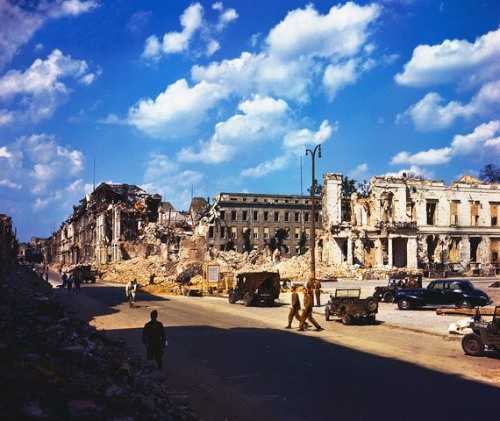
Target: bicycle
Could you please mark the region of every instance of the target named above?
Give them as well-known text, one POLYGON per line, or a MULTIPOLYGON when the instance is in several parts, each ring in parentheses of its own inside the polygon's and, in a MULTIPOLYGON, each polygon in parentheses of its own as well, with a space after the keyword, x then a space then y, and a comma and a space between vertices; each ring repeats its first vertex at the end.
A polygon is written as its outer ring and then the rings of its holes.
POLYGON ((129 306, 130 308, 134 307, 135 301, 135 292, 131 291, 129 292, 128 293, 128 298, 129 306))

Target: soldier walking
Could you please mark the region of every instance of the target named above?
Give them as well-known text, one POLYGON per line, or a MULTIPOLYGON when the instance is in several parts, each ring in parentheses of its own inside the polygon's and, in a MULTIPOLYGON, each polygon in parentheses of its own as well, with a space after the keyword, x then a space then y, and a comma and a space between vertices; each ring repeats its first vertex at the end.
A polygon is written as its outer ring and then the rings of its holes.
POLYGON ((299 312, 301 308, 301 306, 299 296, 296 290, 296 286, 292 285, 291 289, 292 293, 291 298, 291 305, 288 317, 288 325, 284 328, 288 329, 292 328, 291 324, 293 320, 294 316, 300 323, 301 320, 299 316, 299 312))
POLYGON ((299 326, 299 331, 305 331, 305 325, 306 319, 312 323, 316 327, 315 331, 320 331, 324 330, 317 322, 314 318, 312 314, 313 302, 313 296, 311 290, 303 287, 302 291, 304 295, 304 301, 302 313, 299 326))

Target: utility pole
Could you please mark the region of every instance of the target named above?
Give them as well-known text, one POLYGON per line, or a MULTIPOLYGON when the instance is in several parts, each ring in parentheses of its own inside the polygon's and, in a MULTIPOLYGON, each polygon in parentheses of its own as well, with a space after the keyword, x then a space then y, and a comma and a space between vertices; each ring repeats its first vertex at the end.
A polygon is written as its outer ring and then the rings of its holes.
POLYGON ((318 151, 318 158, 321 158, 321 146, 319 143, 313 150, 309 149, 306 149, 306 156, 310 153, 312 160, 312 170, 311 195, 311 206, 310 229, 311 230, 310 237, 310 279, 313 283, 316 279, 315 274, 315 195, 315 186, 316 182, 315 177, 315 155, 318 151))

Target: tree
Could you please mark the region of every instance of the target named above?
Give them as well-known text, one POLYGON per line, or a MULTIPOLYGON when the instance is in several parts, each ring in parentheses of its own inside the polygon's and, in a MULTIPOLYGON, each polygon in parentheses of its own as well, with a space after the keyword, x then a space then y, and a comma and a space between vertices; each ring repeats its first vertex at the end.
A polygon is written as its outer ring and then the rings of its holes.
POLYGON ((288 239, 289 229, 285 228, 277 228, 275 232, 275 236, 276 244, 277 248, 281 251, 283 249, 287 252, 288 252, 288 248, 284 243, 287 237, 288 239))
MULTIPOLYGON (((315 178, 314 182, 315 190, 315 196, 321 196, 322 194, 322 185, 318 184, 318 182, 315 178)), ((310 196, 311 192, 311 188, 308 188, 307 190, 310 196)))
POLYGON ((299 254, 302 255, 306 253, 308 249, 307 245, 308 243, 305 232, 302 232, 300 238, 298 245, 299 249, 299 254))
POLYGON ((500 167, 498 167, 493 164, 488 164, 481 170, 480 171, 479 176, 481 180, 488 182, 499 183, 500 181, 500 167))
POLYGON ((352 194, 353 193, 357 192, 356 185, 356 180, 352 179, 350 179, 346 176, 342 176, 342 184, 341 188, 342 196, 345 198, 350 198, 352 194))
POLYGON ((243 243, 244 250, 247 252, 249 252, 253 249, 252 248, 250 240, 251 230, 247 228, 242 231, 243 243))
POLYGON ((356 187, 356 181, 347 177, 342 176, 341 195, 342 193, 341 204, 341 217, 342 221, 351 221, 351 202, 350 198, 353 193, 357 192, 356 187))
POLYGON ((361 181, 363 182, 357 184, 357 189, 358 197, 361 198, 369 198, 372 192, 371 186, 369 181, 365 180, 361 181))

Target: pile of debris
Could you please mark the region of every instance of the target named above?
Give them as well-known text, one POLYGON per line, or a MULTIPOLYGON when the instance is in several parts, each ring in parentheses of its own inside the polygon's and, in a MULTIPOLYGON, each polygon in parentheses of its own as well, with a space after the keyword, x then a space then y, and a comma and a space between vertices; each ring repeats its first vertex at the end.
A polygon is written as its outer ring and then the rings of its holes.
POLYGON ((186 396, 169 391, 165 385, 165 376, 151 363, 144 360, 125 347, 124 343, 111 338, 85 323, 71 318, 63 306, 53 298, 51 286, 27 267, 13 266, 6 269, 0 279, 0 384, 1 391, 0 410, 3 419, 100 420, 126 420, 130 419, 161 420, 192 420, 197 419, 190 408, 186 396))

